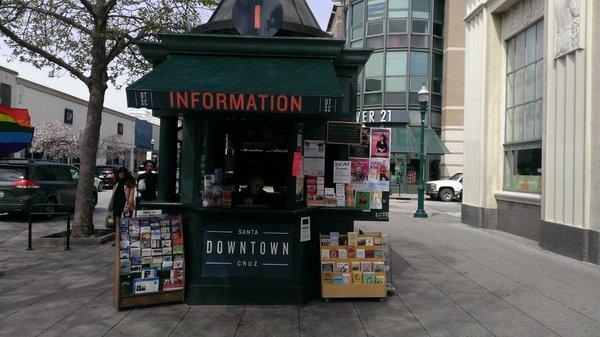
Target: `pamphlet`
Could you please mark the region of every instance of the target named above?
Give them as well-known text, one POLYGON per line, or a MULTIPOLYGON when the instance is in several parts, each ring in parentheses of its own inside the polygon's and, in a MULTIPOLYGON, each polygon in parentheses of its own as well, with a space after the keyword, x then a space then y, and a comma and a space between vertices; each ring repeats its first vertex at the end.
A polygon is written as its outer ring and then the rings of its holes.
POLYGON ((369 164, 369 159, 365 158, 350 158, 351 164, 351 182, 353 187, 355 191, 368 191, 369 164))
POLYGON ((351 161, 334 161, 333 178, 333 183, 340 184, 351 183, 351 161))
POLYGON ((324 158, 325 156, 325 144, 326 144, 324 140, 304 140, 304 156, 307 157, 313 157, 324 158))

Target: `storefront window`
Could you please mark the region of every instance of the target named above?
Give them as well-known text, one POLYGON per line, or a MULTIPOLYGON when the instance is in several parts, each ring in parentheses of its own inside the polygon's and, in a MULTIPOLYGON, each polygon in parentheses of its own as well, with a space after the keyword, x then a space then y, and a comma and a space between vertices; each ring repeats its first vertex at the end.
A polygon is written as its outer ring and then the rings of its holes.
POLYGON ((543 22, 539 22, 506 42, 507 54, 505 133, 505 169, 504 190, 540 193, 541 185, 541 168, 542 164, 541 155, 541 141, 543 98, 543 54, 538 52, 543 49, 543 22))

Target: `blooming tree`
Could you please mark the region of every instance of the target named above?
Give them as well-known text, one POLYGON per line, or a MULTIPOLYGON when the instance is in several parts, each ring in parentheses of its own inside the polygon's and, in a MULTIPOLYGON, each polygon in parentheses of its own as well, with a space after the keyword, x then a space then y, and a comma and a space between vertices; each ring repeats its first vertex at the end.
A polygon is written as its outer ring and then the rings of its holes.
POLYGON ((102 155, 108 160, 114 160, 119 158, 123 156, 127 153, 128 148, 123 145, 122 138, 120 135, 114 134, 106 137, 101 140, 100 145, 100 150, 102 155))
POLYGON ((36 127, 34 133, 30 151, 37 153, 42 153, 48 157, 55 159, 78 156, 79 152, 79 134, 74 134, 68 125, 60 122, 51 120, 52 121, 45 121, 36 127))

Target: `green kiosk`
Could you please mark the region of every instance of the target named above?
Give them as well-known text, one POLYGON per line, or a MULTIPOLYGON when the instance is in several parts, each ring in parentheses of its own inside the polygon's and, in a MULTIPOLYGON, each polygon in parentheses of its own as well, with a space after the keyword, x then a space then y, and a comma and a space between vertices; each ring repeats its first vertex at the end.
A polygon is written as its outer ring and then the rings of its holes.
POLYGON ((152 70, 127 88, 128 107, 149 109, 160 119, 159 202, 140 205, 182 215, 185 249, 185 302, 190 305, 215 304, 302 304, 320 296, 319 233, 353 231, 355 220, 369 215, 352 207, 307 207, 306 184, 301 165, 305 140, 323 140, 325 186, 332 187, 333 160, 348 160, 349 146, 339 142, 331 144, 325 142, 331 121, 351 121, 355 119, 357 76, 372 52, 368 49, 345 49, 343 40, 334 39, 321 31, 305 0, 223 0, 207 24, 194 28, 190 34, 158 34, 158 42, 139 44, 143 57, 154 66, 152 70))

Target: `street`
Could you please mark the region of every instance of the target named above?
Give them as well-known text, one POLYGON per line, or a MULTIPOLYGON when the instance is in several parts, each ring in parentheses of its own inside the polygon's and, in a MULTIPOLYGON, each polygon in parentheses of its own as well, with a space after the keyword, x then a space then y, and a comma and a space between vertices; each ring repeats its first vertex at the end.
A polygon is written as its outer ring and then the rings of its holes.
MULTIPOLYGON (((357 228, 385 232, 392 249, 393 284, 398 292, 382 303, 369 300, 339 300, 328 303, 316 300, 302 307, 188 307, 183 304, 168 305, 117 311, 112 302, 112 248, 110 244, 85 248, 77 247, 68 252, 60 248, 39 248, 26 252, 26 220, 0 221, 2 255, 0 269, 0 336, 313 336, 325 335, 340 336, 597 336, 600 329, 600 267, 576 261, 541 250, 535 243, 500 232, 476 229, 460 224, 460 204, 426 201, 427 220, 416 220, 411 217, 417 203, 412 200, 391 200, 392 221, 388 223, 359 223, 357 228)), ((34 238, 62 228, 61 221, 44 221, 34 226, 34 238)), ((110 191, 101 192, 95 215, 98 228, 103 226, 103 211, 110 198, 110 191)))

